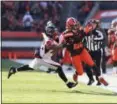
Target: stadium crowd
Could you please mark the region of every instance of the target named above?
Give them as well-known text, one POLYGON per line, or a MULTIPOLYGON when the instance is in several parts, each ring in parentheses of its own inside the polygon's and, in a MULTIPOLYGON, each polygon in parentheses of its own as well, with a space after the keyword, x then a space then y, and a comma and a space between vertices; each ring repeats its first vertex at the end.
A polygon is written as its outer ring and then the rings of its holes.
POLYGON ((40 27, 40 30, 44 28, 44 24, 49 20, 51 20, 58 26, 59 26, 61 11, 63 8, 63 1, 49 1, 51 2, 43 1, 19 1, 21 2, 17 1, 4 1, 0 2, 3 4, 1 6, 2 10, 1 8, 2 19, 1 17, 2 21, 2 30, 19 31, 28 31, 35 30, 36 27, 40 27))
POLYGON ((92 1, 84 1, 86 2, 81 2, 79 6, 79 4, 77 4, 77 17, 81 24, 83 24, 84 21, 88 14, 91 10, 94 5, 94 2, 92 1))
MULTIPOLYGON (((32 1, 2 1, 1 10, 2 18, 1 16, 2 22, 2 30, 17 31, 35 31, 37 29, 38 31, 42 31, 44 30, 44 26, 48 20, 52 20, 55 25, 56 25, 59 30, 61 30, 60 28, 60 24, 62 11, 64 8, 64 6, 65 2, 63 1, 32 1)), ((81 1, 77 3, 77 7, 76 8, 77 12, 77 16, 82 25, 84 21, 84 20, 92 8, 94 3, 92 1, 88 1, 82 2, 81 1)))

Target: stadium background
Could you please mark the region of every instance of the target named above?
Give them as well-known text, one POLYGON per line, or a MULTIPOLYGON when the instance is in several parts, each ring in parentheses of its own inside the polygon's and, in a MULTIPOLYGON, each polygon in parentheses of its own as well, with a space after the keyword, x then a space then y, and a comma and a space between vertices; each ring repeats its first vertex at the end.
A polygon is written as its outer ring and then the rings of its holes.
MULTIPOLYGON (((16 60, 25 59, 32 59, 34 55, 35 48, 39 46, 42 40, 42 36, 41 33, 44 29, 45 24, 48 20, 52 20, 55 24, 60 32, 64 31, 65 26, 65 22, 66 18, 72 16, 78 19, 83 26, 86 22, 86 21, 92 18, 96 18, 101 20, 101 26, 107 31, 110 26, 111 21, 117 16, 117 1, 48 1, 50 2, 44 1, 1 1, 1 35, 2 45, 1 50, 2 64, 1 62, 2 68, 2 78, 1 76, 2 82, 2 98, 1 98, 3 103, 54 103, 52 102, 59 103, 102 103, 117 103, 117 82, 116 84, 117 77, 109 73, 105 75, 106 79, 110 82, 110 86, 106 87, 102 86, 101 87, 95 86, 87 86, 86 84, 88 80, 86 76, 79 78, 79 84, 74 90, 69 90, 55 74, 40 73, 34 72, 28 72, 18 73, 9 80, 7 78, 8 71, 10 66, 14 66, 19 67, 21 64, 15 62, 16 60), (23 17, 30 13, 33 21, 28 28, 24 26, 23 17)), ((72 76, 73 72, 69 71, 66 72, 68 76, 72 76)), ((67 62, 67 56, 64 61, 67 62)))
POLYGON ((117 17, 117 1, 47 1, 2 1, 1 4, 1 20, 2 28, 1 26, 2 32, 2 58, 5 59, 28 59, 33 58, 34 54, 34 50, 39 46, 42 39, 41 34, 42 31, 44 31, 44 27, 46 23, 48 20, 52 20, 55 24, 60 32, 64 31, 65 25, 65 21, 67 17, 71 16, 75 17, 79 20, 82 25, 84 25, 88 19, 95 18, 100 20, 101 22, 101 27, 107 30, 110 26, 111 21, 116 17, 117 17), (28 20, 23 20, 24 16, 28 16, 26 15, 30 15, 33 20, 33 22, 31 22, 30 18, 29 21, 30 27, 25 27, 25 22, 28 20))

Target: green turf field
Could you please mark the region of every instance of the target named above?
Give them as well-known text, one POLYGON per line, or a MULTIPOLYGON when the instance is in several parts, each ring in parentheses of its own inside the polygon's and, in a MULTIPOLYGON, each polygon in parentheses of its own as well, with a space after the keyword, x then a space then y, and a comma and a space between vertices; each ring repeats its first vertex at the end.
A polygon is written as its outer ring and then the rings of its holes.
MULTIPOLYGON (((76 87, 72 89, 68 89, 65 85, 59 78, 56 74, 48 74, 40 72, 23 72, 17 73, 14 75, 9 79, 7 79, 7 71, 5 67, 3 65, 2 68, 2 102, 5 103, 117 103, 117 94, 113 93, 110 91, 106 90, 96 87, 92 86, 88 86, 84 84, 78 83, 80 84, 76 87)), ((10 65, 13 63, 11 62, 9 65, 10 65)), ((9 61, 6 62, 9 63, 9 61)))

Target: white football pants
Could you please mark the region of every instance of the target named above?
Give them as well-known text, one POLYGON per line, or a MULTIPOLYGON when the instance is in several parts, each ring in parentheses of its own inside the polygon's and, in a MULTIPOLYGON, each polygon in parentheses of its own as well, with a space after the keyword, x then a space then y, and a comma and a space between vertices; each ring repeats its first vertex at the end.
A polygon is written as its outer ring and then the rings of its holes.
POLYGON ((29 67, 34 68, 32 69, 39 70, 41 66, 42 67, 45 67, 46 69, 51 68, 56 70, 57 68, 57 66, 62 66, 60 64, 50 59, 43 59, 35 58, 29 63, 29 67))

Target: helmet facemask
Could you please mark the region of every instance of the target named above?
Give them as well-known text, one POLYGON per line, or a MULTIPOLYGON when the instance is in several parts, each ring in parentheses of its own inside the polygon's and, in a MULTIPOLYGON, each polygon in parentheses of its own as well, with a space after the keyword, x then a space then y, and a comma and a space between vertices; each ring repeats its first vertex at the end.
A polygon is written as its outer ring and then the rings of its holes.
POLYGON ((46 34, 50 37, 52 38, 55 31, 55 28, 53 27, 46 27, 46 34))
POLYGON ((45 29, 47 35, 52 38, 54 33, 55 33, 56 29, 55 25, 51 22, 53 21, 48 21, 46 26, 45 29))

